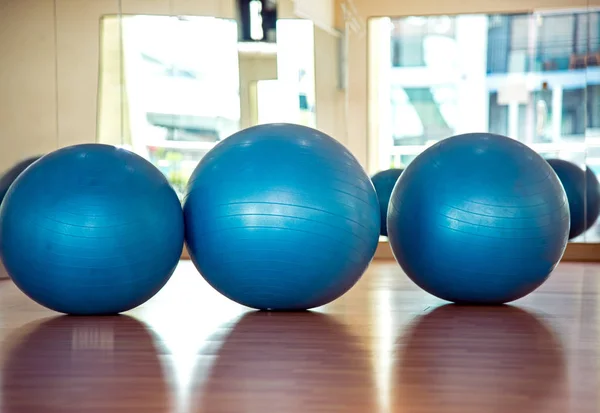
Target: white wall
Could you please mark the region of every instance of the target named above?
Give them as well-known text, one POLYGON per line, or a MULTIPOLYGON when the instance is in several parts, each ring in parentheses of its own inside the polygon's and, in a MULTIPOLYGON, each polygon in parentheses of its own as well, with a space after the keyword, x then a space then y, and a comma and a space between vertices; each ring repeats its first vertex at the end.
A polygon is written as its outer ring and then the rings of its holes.
POLYGON ((2 59, 0 63, 0 168, 4 169, 14 162, 27 156, 45 152, 56 147, 57 141, 56 73, 55 66, 54 21, 53 17, 54 4, 53 0, 1 0, 0 5, 0 55, 2 59))
POLYGON ((252 111, 256 109, 256 99, 257 99, 255 87, 257 81, 264 80, 272 80, 277 78, 277 58, 276 54, 261 54, 250 55, 240 53, 239 57, 240 79, 240 128, 246 128, 252 126, 256 121, 257 114, 252 111))
POLYGON ((294 12, 297 16, 311 20, 318 27, 324 30, 333 30, 335 18, 334 15, 334 11, 335 5, 333 0, 294 0, 294 12))
POLYGON ((340 87, 339 59, 341 43, 339 37, 327 30, 315 26, 315 62, 316 122, 318 128, 343 143, 347 143, 347 138, 345 104, 345 93, 340 87))

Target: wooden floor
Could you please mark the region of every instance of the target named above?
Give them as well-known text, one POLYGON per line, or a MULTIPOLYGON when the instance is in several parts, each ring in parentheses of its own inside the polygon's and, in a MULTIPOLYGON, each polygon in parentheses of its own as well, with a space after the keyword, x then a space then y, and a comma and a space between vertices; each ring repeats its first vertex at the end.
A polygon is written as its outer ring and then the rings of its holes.
POLYGON ((413 287, 394 262, 376 262, 353 290, 335 303, 312 312, 289 314, 252 312, 218 295, 206 285, 190 263, 183 261, 169 285, 151 301, 125 316, 96 318, 57 316, 25 298, 8 280, 0 282, 0 318, 1 356, 0 409, 1 413, 96 413, 207 412, 240 413, 378 412, 535 413, 600 412, 600 266, 591 264, 561 264, 548 283, 530 296, 504 307, 463 307, 448 305, 413 287))

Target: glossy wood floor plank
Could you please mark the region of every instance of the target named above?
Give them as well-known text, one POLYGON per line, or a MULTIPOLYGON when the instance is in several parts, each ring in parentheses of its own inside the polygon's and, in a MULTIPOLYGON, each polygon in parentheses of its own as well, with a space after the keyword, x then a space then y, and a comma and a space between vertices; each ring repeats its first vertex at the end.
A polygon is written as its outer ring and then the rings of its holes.
POLYGON ((561 264, 547 283, 536 292, 506 307, 465 307, 449 305, 416 288, 393 262, 375 262, 355 288, 338 301, 308 313, 265 313, 252 311, 229 301, 212 290, 197 273, 190 262, 183 261, 167 286, 153 300, 121 317, 62 317, 31 302, 9 281, 0 281, 0 411, 4 413, 170 412, 233 413, 357 412, 492 413, 499 412, 598 413, 600 404, 600 264, 561 264))

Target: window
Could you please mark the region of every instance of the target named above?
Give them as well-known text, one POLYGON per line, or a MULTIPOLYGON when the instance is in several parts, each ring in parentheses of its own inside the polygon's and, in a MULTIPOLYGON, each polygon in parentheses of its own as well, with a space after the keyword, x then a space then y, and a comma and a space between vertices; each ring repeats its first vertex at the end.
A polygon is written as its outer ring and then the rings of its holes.
POLYGON ((561 70, 568 70, 570 65, 572 54, 574 53, 576 46, 575 32, 577 27, 575 23, 580 20, 576 18, 576 14, 557 14, 559 15, 539 16, 537 20, 538 24, 537 47, 537 59, 544 71, 561 70))
POLYGON ((586 101, 586 88, 576 88, 578 89, 563 90, 562 109, 562 115, 561 130, 562 136, 566 139, 577 139, 584 136, 586 127, 585 117, 586 105, 581 103, 586 101))
POLYGON ((431 88, 394 88, 392 95, 393 135, 395 145, 409 144, 414 145, 422 145, 432 141, 438 141, 453 134, 456 114, 456 90, 451 85, 431 88))
POLYGON ((200 159, 220 140, 240 129, 239 70, 237 44, 237 26, 235 21, 206 17, 140 16, 106 16, 102 22, 103 39, 102 50, 99 116, 99 141, 106 143, 124 145, 153 162, 167 177, 177 192, 181 195, 189 177, 200 159), (117 48, 122 46, 123 61, 119 61, 121 54, 117 48), (116 112, 113 108, 118 106, 120 110, 116 112), (119 131, 113 127, 120 124, 119 131), (114 49, 114 54, 105 52, 114 49))
POLYGON ((508 57, 508 72, 517 73, 522 73, 528 71, 528 65, 529 49, 528 49, 530 33, 530 26, 531 16, 522 14, 516 15, 508 16, 510 23, 510 39, 508 57))
POLYGON ((500 105, 498 102, 498 92, 491 92, 489 95, 489 132, 502 135, 508 135, 508 105, 500 105))
POLYGON ((591 129, 600 129, 600 85, 594 84, 596 85, 587 85, 587 109, 586 113, 587 117, 587 127, 591 129))
POLYGON ((488 38, 487 59, 487 73, 506 73, 508 69, 508 59, 509 43, 511 38, 510 34, 511 26, 511 16, 499 15, 493 15, 488 18, 488 30, 487 34, 488 38))
POLYGON ((408 162, 429 145, 447 137, 461 133, 488 131, 513 137, 545 153, 565 154, 581 150, 587 125, 600 129, 600 73, 594 68, 573 66, 574 53, 587 44, 597 47, 600 35, 599 12, 587 13, 566 10, 531 14, 436 16, 373 20, 370 24, 383 60, 371 66, 370 111, 370 123, 371 139, 378 139, 378 145, 371 144, 381 165, 377 170, 399 162, 408 162), (390 49, 380 45, 388 40, 390 49))

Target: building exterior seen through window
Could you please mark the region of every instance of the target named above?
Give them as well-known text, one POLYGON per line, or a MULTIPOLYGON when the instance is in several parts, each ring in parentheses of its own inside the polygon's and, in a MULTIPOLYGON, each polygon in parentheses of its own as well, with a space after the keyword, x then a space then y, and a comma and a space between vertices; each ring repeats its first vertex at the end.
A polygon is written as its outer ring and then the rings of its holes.
POLYGON ((488 132, 506 135, 525 143, 544 156, 569 160, 581 165, 586 164, 600 176, 600 10, 580 9, 517 14, 491 15, 422 16, 371 19, 370 33, 378 43, 377 50, 370 53, 371 83, 376 85, 376 108, 370 108, 370 123, 378 122, 371 137, 378 151, 376 170, 406 166, 428 146, 453 135, 472 132, 488 132))

